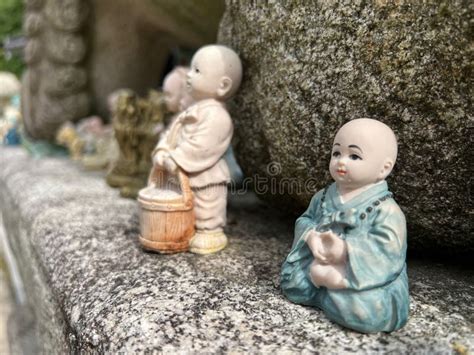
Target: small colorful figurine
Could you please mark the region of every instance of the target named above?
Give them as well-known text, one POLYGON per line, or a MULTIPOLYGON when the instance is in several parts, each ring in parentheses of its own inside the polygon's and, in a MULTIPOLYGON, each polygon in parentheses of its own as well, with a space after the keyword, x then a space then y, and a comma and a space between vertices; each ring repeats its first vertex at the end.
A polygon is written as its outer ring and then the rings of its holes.
POLYGON ((16 145, 20 144, 20 135, 19 131, 21 120, 19 96, 21 85, 19 81, 14 74, 7 72, 0 72, 0 144, 11 145, 16 145))
POLYGON ((0 71, 0 117, 1 117, 5 108, 11 104, 11 99, 15 96, 20 94, 21 85, 19 81, 13 73, 5 72, 0 71))
POLYGON ((84 142, 84 154, 81 160, 81 162, 85 169, 90 170, 101 170, 107 168, 118 159, 119 149, 114 136, 114 131, 111 124, 104 124, 102 119, 98 116, 93 116, 82 120, 77 125, 77 132, 84 142))
POLYGON ((227 185, 230 180, 229 169, 224 159, 224 155, 231 141, 233 130, 232 120, 226 109, 225 101, 234 95, 239 87, 242 76, 242 66, 238 55, 230 48, 220 45, 208 45, 199 49, 193 57, 186 82, 189 93, 196 102, 176 117, 169 128, 168 133, 162 137, 153 154, 153 161, 156 168, 166 170, 171 173, 182 172, 188 176, 193 198, 196 231, 190 242, 189 249, 193 253, 206 254, 213 253, 225 248, 228 242, 223 230, 226 223, 227 185))
POLYGON ((114 137, 112 125, 105 125, 100 117, 96 116, 92 116, 83 119, 76 124, 68 121, 61 125, 56 134, 56 143, 61 146, 67 149, 72 160, 80 161, 86 170, 101 170, 106 168, 112 163, 116 161, 118 157, 118 147, 114 137))
POLYGON ((56 143, 68 149, 70 156, 72 160, 81 160, 83 156, 83 152, 85 143, 78 134, 77 130, 73 123, 68 121, 63 124, 58 130, 56 134, 56 143))
POLYGON ((382 331, 389 332, 399 329, 407 322, 409 307, 408 283, 405 263, 407 244, 406 222, 404 215, 389 191, 385 179, 391 172, 397 158, 397 142, 394 133, 388 126, 377 120, 363 118, 350 121, 341 127, 334 140, 330 165, 330 173, 335 182, 316 194, 312 199, 308 209, 296 222, 293 246, 282 267, 281 282, 282 291, 289 300, 296 303, 318 307, 324 311, 328 318, 341 325, 362 332, 370 333, 382 331))

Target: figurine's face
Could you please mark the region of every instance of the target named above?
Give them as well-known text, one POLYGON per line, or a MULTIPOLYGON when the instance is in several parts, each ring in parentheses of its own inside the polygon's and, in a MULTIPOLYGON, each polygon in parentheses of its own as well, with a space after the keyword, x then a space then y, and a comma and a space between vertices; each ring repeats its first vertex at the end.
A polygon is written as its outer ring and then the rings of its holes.
POLYGON ((390 172, 394 164, 394 160, 391 156, 391 150, 386 147, 390 145, 390 139, 385 132, 376 125, 371 125, 374 127, 357 127, 357 121, 355 124, 343 126, 337 134, 334 140, 330 165, 330 173, 333 178, 339 187, 348 190, 353 190, 383 180, 390 172))
POLYGON ((223 64, 218 51, 212 48, 204 48, 199 50, 193 57, 190 70, 187 74, 187 80, 186 82, 187 88, 191 96, 196 100, 200 100, 210 98, 218 98, 218 91, 220 83, 223 77, 223 64))
POLYGON ((183 81, 179 76, 175 74, 170 76, 166 78, 163 84, 164 101, 167 108, 170 112, 175 113, 180 111, 179 105, 181 98, 182 91, 183 85, 183 81))

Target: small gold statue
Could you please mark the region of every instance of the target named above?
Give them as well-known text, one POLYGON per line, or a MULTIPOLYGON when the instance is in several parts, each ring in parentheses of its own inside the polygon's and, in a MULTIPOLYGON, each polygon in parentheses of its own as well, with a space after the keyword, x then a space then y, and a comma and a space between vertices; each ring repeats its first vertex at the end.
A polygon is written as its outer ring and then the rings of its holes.
POLYGON ((58 131, 56 135, 56 141, 59 145, 67 148, 69 152, 70 156, 72 160, 81 160, 83 155, 84 142, 78 134, 74 125, 70 122, 65 122, 58 131))
POLYGON ((146 98, 141 98, 129 90, 122 90, 112 95, 111 101, 115 137, 119 146, 119 157, 113 165, 107 175, 106 180, 110 186, 120 188, 120 194, 124 197, 135 198, 139 190, 145 186, 152 163, 150 157, 163 127, 164 116, 166 111, 163 94, 157 91, 151 90, 146 98))

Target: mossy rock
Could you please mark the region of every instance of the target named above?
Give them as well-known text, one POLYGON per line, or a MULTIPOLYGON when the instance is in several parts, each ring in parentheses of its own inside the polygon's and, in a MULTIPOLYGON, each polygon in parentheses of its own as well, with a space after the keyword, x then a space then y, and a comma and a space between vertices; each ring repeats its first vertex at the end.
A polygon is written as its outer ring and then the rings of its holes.
POLYGON ((238 161, 247 175, 267 179, 268 190, 263 196, 298 214, 307 206, 313 193, 331 182, 328 170, 332 140, 337 129, 348 120, 363 117, 379 119, 393 128, 399 139, 399 157, 389 182, 391 189, 406 215, 409 226, 409 245, 412 250, 473 253, 474 245, 472 234, 472 205, 469 200, 472 170, 470 163, 473 119, 472 97, 473 37, 472 25, 474 6, 470 1, 434 1, 414 2, 378 0, 374 2, 364 1, 293 3, 289 5, 228 1, 220 30, 219 41, 236 49, 242 58, 245 70, 243 84, 231 107, 236 128, 236 149, 238 161), (278 189, 283 181, 287 187, 282 195, 278 189))

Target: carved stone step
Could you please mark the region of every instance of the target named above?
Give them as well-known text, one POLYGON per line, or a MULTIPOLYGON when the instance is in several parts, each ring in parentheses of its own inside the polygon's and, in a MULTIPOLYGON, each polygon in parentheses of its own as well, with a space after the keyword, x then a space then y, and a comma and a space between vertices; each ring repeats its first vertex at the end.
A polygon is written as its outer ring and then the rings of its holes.
POLYGON ((458 266, 426 260, 408 260, 411 295, 411 312, 409 322, 402 330, 389 334, 364 335, 343 329, 332 323, 319 310, 292 304, 283 297, 279 288, 280 266, 291 246, 294 219, 276 212, 248 194, 232 194, 229 207, 229 247, 220 253, 203 257, 193 254, 159 255, 143 251, 138 241, 138 209, 136 201, 120 198, 117 191, 109 188, 100 174, 85 173, 71 161, 58 159, 33 160, 18 148, 0 148, 0 207, 8 241, 16 257, 27 298, 36 319, 39 353, 91 353, 184 352, 215 353, 230 352, 247 353, 294 352, 345 353, 349 352, 444 353, 473 349, 474 283, 472 271, 458 266))

